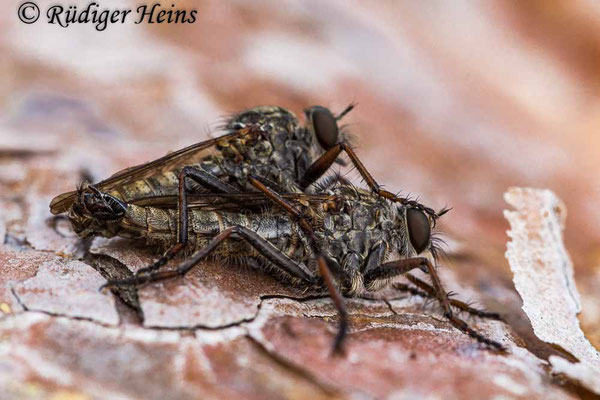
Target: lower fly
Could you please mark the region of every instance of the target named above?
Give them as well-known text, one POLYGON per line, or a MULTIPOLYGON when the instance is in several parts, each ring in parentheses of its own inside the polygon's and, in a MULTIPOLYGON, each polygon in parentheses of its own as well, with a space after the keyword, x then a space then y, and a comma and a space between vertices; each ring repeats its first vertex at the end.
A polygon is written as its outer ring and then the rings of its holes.
POLYGON ((235 257, 251 262, 286 282, 301 286, 327 290, 339 314, 339 327, 333 348, 335 352, 341 352, 348 326, 348 318, 343 296, 361 296, 391 285, 397 289, 437 299, 449 323, 492 349, 504 350, 501 344, 482 335, 456 316, 453 308, 482 317, 499 319, 498 314, 477 310, 460 301, 448 298, 433 263, 426 255, 436 251, 432 233, 434 221, 422 207, 414 207, 386 200, 374 193, 340 182, 333 184, 327 192, 317 195, 295 194, 278 194, 250 175, 249 180, 263 193, 248 193, 231 196, 205 195, 189 201, 181 220, 177 208, 161 208, 126 204, 101 191, 93 190, 91 195, 82 196, 70 216, 75 226, 87 225, 86 235, 120 236, 145 239, 149 246, 169 247, 154 264, 140 270, 132 278, 107 281, 106 287, 135 286, 183 276, 211 255, 225 260, 235 257), (166 268, 167 263, 186 247, 195 248, 193 254, 173 268, 166 268), (261 207, 261 212, 251 212, 240 209, 239 199, 261 207), (411 270, 424 270, 432 280, 430 284, 412 275, 411 270), (412 285, 393 284, 394 278, 404 275, 412 285))

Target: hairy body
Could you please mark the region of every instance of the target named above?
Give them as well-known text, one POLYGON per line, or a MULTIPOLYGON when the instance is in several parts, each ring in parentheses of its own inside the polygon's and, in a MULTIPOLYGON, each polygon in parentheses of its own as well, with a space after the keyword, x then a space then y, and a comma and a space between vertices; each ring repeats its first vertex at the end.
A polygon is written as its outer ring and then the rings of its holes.
MULTIPOLYGON (((331 188, 324 199, 312 204, 297 204, 311 221, 315 237, 322 252, 339 266, 337 274, 345 294, 353 295, 378 289, 386 282, 370 279, 366 288, 364 275, 372 275, 379 265, 389 259, 407 258, 416 255, 407 235, 406 207, 395 204, 372 193, 346 184, 338 184, 331 188)), ((269 271, 276 271, 277 277, 300 284, 312 284, 316 282, 317 270, 314 251, 306 234, 297 223, 277 207, 269 207, 258 213, 239 211, 211 209, 224 207, 207 205, 201 208, 192 205, 188 217, 188 252, 204 248, 212 238, 232 226, 245 226, 268 241, 272 246, 295 262, 302 271, 310 278, 305 282, 272 267, 268 259, 244 240, 231 239, 214 251, 213 256, 228 259, 255 259, 257 264, 269 271)), ((121 218, 107 221, 85 220, 86 230, 79 231, 81 236, 98 235, 109 237, 116 236, 145 240, 148 246, 164 250, 176 243, 178 235, 177 210, 128 204, 121 218)), ((72 212, 71 219, 77 221, 83 217, 72 212)))
POLYGON ((416 201, 399 197, 383 189, 368 172, 351 147, 339 135, 337 122, 352 106, 336 117, 326 108, 315 106, 307 111, 310 129, 299 127, 295 116, 280 107, 260 107, 241 113, 229 121, 227 128, 234 131, 222 139, 199 143, 154 161, 122 171, 107 180, 56 197, 51 204, 53 214, 68 211, 74 230, 81 236, 98 235, 145 239, 148 245, 165 250, 162 257, 130 278, 107 282, 106 286, 137 285, 185 275, 206 257, 240 260, 298 285, 327 289, 340 315, 340 326, 334 344, 334 351, 340 351, 347 329, 347 315, 341 294, 356 296, 385 287, 394 277, 404 275, 420 289, 408 287, 407 291, 423 290, 425 295, 436 298, 452 324, 479 341, 493 348, 502 349, 502 345, 483 336, 453 314, 452 306, 476 315, 498 318, 497 314, 483 312, 448 298, 430 258, 424 256, 431 254, 435 263, 436 248, 432 231, 437 221, 447 210, 436 212, 416 201), (341 153, 345 152, 371 190, 358 189, 341 179, 334 179, 313 194, 306 193, 310 185, 324 175, 341 153), (432 286, 406 273, 418 267, 431 275, 432 286), (174 269, 161 269, 178 254, 190 255, 174 269), (193 200, 194 194, 202 200, 193 200))

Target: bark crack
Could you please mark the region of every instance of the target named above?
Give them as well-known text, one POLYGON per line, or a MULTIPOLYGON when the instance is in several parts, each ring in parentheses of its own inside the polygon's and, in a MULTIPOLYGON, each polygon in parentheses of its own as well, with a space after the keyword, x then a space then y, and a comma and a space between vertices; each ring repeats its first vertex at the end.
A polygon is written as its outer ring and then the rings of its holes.
POLYGON ((288 360, 284 357, 267 349, 262 343, 249 334, 245 335, 258 351, 265 355, 275 363, 281 366, 286 370, 316 386, 326 395, 334 397, 341 397, 342 393, 339 388, 324 381, 314 374, 304 369, 300 366, 288 360))
POLYGON ((103 323, 95 319, 87 317, 77 316, 43 310, 32 308, 27 306, 17 294, 13 287, 11 287, 10 290, 17 302, 23 309, 26 312, 30 312, 39 313, 47 315, 54 317, 59 317, 68 319, 72 320, 85 321, 93 323, 100 326, 112 328, 116 327, 116 325, 106 324, 108 323, 103 323))

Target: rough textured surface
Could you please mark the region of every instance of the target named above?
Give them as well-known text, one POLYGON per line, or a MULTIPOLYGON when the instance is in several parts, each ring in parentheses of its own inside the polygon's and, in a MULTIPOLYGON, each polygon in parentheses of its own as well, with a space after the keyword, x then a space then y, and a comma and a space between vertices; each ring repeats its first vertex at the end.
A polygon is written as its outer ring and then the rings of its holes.
MULTIPOLYGON (((548 1, 443 2, 261 1, 177 1, 178 6, 198 9, 198 22, 190 25, 113 25, 99 33, 90 25, 21 24, 15 16, 19 1, 9 0, 0 16, 0 293, 0 398, 19 398, 229 398, 269 399, 328 398, 470 398, 475 392, 489 398, 592 398, 592 393, 548 373, 547 359, 562 354, 536 337, 512 282, 512 273, 503 255, 506 239, 502 195, 510 185, 551 188, 564 201, 570 213, 564 237, 573 261, 582 308, 581 327, 594 346, 600 346, 600 193, 597 172, 600 168, 600 14, 596 2, 548 1), (185 279, 104 296, 90 290, 99 277, 125 277, 155 255, 127 241, 91 242, 75 238, 65 220, 50 218, 47 206, 53 195, 73 189, 84 175, 96 181, 117 171, 209 137, 223 115, 260 104, 278 104, 302 115, 302 108, 319 103, 337 112, 353 100, 360 105, 343 119, 367 168, 389 190, 415 194, 433 208, 454 207, 439 223, 449 250, 439 270, 447 289, 505 316, 507 324, 468 319, 474 326, 510 346, 510 355, 491 355, 445 322, 435 304, 390 291, 391 301, 352 301, 347 358, 329 359, 328 350, 336 325, 330 301, 310 294, 292 292, 268 277, 218 264, 203 266, 185 279), (25 311, 12 292, 28 286, 25 307, 35 304, 36 311, 25 311), (98 299, 97 308, 79 307, 78 298, 98 299), (117 312, 118 326, 108 324, 117 312), (60 271, 79 266, 67 276, 60 271), (221 312, 213 312, 218 299, 221 312)), ((56 2, 38 0, 41 9, 56 2)), ((120 8, 138 3, 121 1, 120 8)))
POLYGON ((600 354, 588 341, 580 327, 577 315, 581 310, 579 295, 575 286, 572 263, 563 243, 563 231, 565 227, 566 211, 563 203, 550 190, 543 190, 512 188, 505 195, 505 200, 517 210, 504 212, 511 226, 508 236, 512 239, 508 242, 506 256, 514 275, 515 287, 523 300, 523 309, 531 322, 535 334, 540 339, 564 349, 579 360, 579 364, 570 367, 561 357, 552 356, 549 360, 557 372, 561 372, 573 378, 584 382, 589 389, 600 395, 600 354))
MULTIPOLYGON (((419 310, 411 311, 410 299, 395 303, 394 313, 373 313, 374 305, 356 302, 350 302, 353 327, 352 342, 348 346, 344 362, 329 356, 330 342, 333 332, 321 321, 313 319, 303 319, 287 315, 294 304, 288 301, 264 304, 263 310, 283 315, 265 321, 257 333, 252 325, 250 333, 267 348, 295 365, 300 365, 323 384, 343 387, 355 393, 377 398, 415 398, 435 395, 444 398, 479 396, 484 397, 498 395, 521 397, 547 397, 559 396, 559 392, 544 385, 540 362, 529 353, 517 347, 511 347, 512 354, 509 358, 475 350, 470 340, 438 318, 425 315, 419 310), (486 381, 492 377, 493 385, 486 381), (448 375, 448 368, 455 369, 448 375)), ((302 304, 310 310, 310 316, 328 316, 332 310, 331 306, 324 307, 322 302, 311 302, 302 304)), ((495 339, 508 343, 510 334, 498 326, 498 330, 490 327, 485 330, 495 339)))
POLYGON ((119 317, 116 311, 113 296, 102 294, 98 289, 105 281, 95 270, 88 265, 78 261, 62 262, 57 259, 52 262, 46 262, 40 265, 35 276, 13 286, 12 293, 18 300, 22 307, 29 311, 41 311, 57 315, 69 316, 96 321, 103 324, 112 325, 118 325, 119 317))
MULTIPOLYGON (((247 268, 219 263, 205 263, 203 268, 194 270, 183 278, 154 285, 148 285, 138 290, 139 303, 144 316, 144 326, 162 328, 185 328, 193 327, 216 328, 223 327, 253 319, 256 315, 263 296, 286 295, 290 297, 302 298, 311 295, 298 289, 287 288, 270 277, 247 268)), ((108 240, 100 238, 95 240, 89 251, 93 254, 102 254, 117 259, 133 272, 147 266, 155 260, 156 254, 141 246, 133 247, 127 246, 125 241, 121 239, 108 240)))

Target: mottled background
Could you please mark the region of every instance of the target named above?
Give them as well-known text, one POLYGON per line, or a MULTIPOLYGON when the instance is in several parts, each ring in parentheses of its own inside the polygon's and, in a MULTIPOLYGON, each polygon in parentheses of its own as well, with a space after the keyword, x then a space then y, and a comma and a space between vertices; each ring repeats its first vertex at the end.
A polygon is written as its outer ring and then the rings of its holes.
MULTIPOLYGON (((142 249, 134 254, 120 242, 95 242, 83 263, 81 242, 71 236, 67 225, 49 226, 47 205, 53 195, 73 188, 83 172, 99 180, 118 170, 209 137, 222 116, 260 104, 278 104, 301 114, 303 108, 317 103, 338 111, 353 101, 359 106, 344 120, 369 171, 389 189, 414 194, 433 208, 454 207, 443 219, 450 257, 444 273, 450 287, 462 284, 466 293, 491 309, 503 311, 530 351, 542 358, 552 351, 528 336, 528 321, 522 314, 504 255, 507 224, 502 217, 504 191, 510 186, 549 188, 565 201, 569 214, 564 238, 575 264, 576 281, 583 300, 582 326, 594 344, 600 346, 600 134, 600 3, 593 1, 457 1, 214 1, 176 1, 177 8, 198 9, 196 23, 182 25, 115 24, 98 33, 91 24, 62 28, 43 21, 27 26, 16 18, 17 1, 4 2, 0 19, 0 238, 0 327, 0 383, 8 397, 59 396, 102 397, 103 392, 126 397, 177 397, 230 395, 248 398, 374 397, 484 393, 529 397, 582 395, 541 374, 535 379, 513 371, 499 374, 493 363, 499 362, 441 321, 430 319, 440 313, 401 303, 445 328, 428 342, 432 329, 394 329, 380 318, 405 318, 383 303, 359 305, 381 322, 354 319, 359 358, 335 363, 310 351, 326 353, 334 321, 297 317, 285 330, 259 325, 265 332, 252 336, 253 326, 236 326, 257 318, 257 304, 263 312, 270 301, 283 310, 290 299, 270 299, 286 289, 264 277, 245 276, 241 283, 235 272, 220 278, 223 265, 195 274, 196 292, 188 293, 181 282, 141 290, 136 313, 120 299, 98 294, 94 288, 103 282, 96 270, 117 260, 134 269, 153 257, 142 249), (434 359, 404 371, 407 354, 431 353, 434 359), (203 312, 214 303, 226 307, 213 327, 203 312), (219 280, 206 304, 201 282, 219 280), (469 371, 460 368, 464 358, 479 363, 469 371), (288 340, 267 338, 291 328, 288 340), (224 340, 220 329, 241 331, 224 340), (291 348, 304 340, 314 343, 302 350, 291 348), (257 287, 243 288, 253 278, 257 287)), ((135 8, 137 2, 101 1, 102 7, 135 8)), ((53 2, 37 2, 43 11, 53 2)), ((316 307, 331 308, 323 299, 316 307)))

